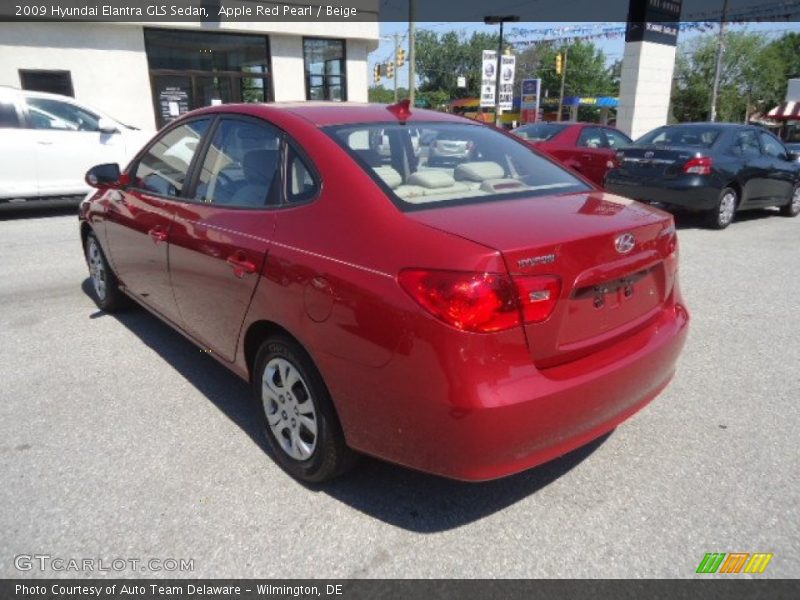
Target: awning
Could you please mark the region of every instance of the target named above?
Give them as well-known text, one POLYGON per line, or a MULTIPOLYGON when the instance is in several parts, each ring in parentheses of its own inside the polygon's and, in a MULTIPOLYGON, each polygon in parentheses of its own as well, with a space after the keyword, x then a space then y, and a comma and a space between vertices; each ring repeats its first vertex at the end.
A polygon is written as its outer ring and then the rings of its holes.
POLYGON ((776 119, 785 120, 800 119, 800 102, 791 101, 783 103, 769 111, 767 116, 776 119))

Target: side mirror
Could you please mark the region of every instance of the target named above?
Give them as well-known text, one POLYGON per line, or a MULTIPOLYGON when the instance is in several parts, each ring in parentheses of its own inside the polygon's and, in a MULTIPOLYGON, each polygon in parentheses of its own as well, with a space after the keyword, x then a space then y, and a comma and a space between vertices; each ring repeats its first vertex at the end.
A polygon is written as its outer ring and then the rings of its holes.
POLYGON ((93 167, 86 173, 85 180, 88 185, 98 189, 123 187, 126 183, 127 175, 121 174, 119 165, 116 163, 100 164, 93 167))
POLYGON ((115 123, 109 119, 104 117, 100 117, 98 124, 98 130, 99 132, 108 134, 119 133, 119 129, 115 123))

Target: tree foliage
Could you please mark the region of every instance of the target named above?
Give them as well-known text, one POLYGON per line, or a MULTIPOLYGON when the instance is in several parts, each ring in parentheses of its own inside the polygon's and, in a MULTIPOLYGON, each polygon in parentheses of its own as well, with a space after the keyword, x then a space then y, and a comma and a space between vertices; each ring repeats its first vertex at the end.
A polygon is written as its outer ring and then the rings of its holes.
POLYGON ((469 37, 462 33, 452 31, 438 34, 429 30, 419 30, 416 35, 416 71, 420 78, 420 91, 425 92, 435 91, 444 93, 448 99, 479 96, 482 54, 483 50, 497 49, 499 38, 498 34, 479 33, 475 32, 469 37), (457 76, 465 76, 467 88, 457 88, 457 76))
MULTIPOLYGON (((717 106, 717 121, 742 122, 754 112, 765 112, 782 101, 785 95, 788 78, 800 75, 800 35, 792 33, 769 43, 767 36, 758 33, 736 31, 725 33, 717 106)), ((716 61, 718 35, 712 34, 693 39, 680 46, 676 62, 672 112, 674 120, 680 122, 709 120, 710 104, 716 61)))

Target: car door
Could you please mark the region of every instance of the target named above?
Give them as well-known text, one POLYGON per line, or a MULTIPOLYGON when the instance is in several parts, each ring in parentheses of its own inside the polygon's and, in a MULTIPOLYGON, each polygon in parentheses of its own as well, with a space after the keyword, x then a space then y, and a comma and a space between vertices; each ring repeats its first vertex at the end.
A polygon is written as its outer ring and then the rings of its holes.
POLYGON ((602 186, 604 177, 608 167, 608 162, 614 154, 610 149, 604 130, 600 127, 584 127, 578 137, 575 153, 575 158, 580 166, 578 170, 595 183, 602 186))
POLYGON ((769 191, 769 174, 771 167, 771 159, 762 153, 757 131, 753 129, 742 129, 735 132, 729 153, 736 158, 738 165, 737 178, 742 187, 742 197, 740 201, 740 208, 749 208, 762 206, 768 201, 769 191))
POLYGON ((130 184, 123 189, 108 192, 105 232, 111 262, 115 272, 126 289, 142 302, 165 317, 180 325, 180 320, 170 282, 168 267, 168 240, 174 217, 177 200, 184 194, 190 167, 201 142, 211 123, 211 119, 206 117, 190 121, 168 129, 158 136, 132 165, 129 171, 130 184))
POLYGON ((32 96, 25 99, 27 121, 33 130, 38 151, 36 155, 36 169, 40 196, 73 194, 84 193, 87 189, 84 177, 87 170, 97 164, 118 161, 125 151, 125 143, 120 133, 106 133, 99 130, 100 116, 76 104, 51 98, 32 96))
POLYGON ((38 193, 38 187, 36 173, 36 155, 38 148, 34 138, 35 132, 25 126, 22 113, 14 100, 14 96, 10 94, 4 95, 0 89, 0 200, 19 198, 35 197, 38 193))
POLYGON ((603 181, 605 180, 605 176, 609 170, 616 167, 617 163, 616 153, 618 149, 625 147, 633 143, 631 139, 620 131, 610 127, 604 127, 603 131, 605 134, 607 142, 607 148, 605 148, 606 163, 604 167, 603 176, 603 181))
POLYGON ((209 136, 210 141, 197 169, 195 188, 191 200, 179 203, 170 235, 170 276, 175 299, 186 331, 206 347, 228 361, 233 361, 239 332, 269 249, 275 225, 275 208, 281 199, 281 170, 283 137, 280 131, 264 121, 247 117, 227 116, 221 118, 209 136))
POLYGON ((767 132, 759 132, 764 153, 768 158, 770 164, 768 178, 768 204, 783 204, 791 198, 794 186, 798 179, 798 170, 797 163, 791 161, 788 153, 778 138, 767 132))

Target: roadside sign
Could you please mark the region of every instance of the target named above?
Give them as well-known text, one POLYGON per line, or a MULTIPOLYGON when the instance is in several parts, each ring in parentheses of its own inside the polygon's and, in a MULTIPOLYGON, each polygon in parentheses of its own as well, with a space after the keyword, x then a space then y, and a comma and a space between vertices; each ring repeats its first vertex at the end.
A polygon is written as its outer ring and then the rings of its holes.
POLYGON ((528 78, 521 81, 521 102, 520 106, 522 114, 522 118, 523 122, 534 122, 538 120, 539 106, 540 103, 541 79, 528 78))

